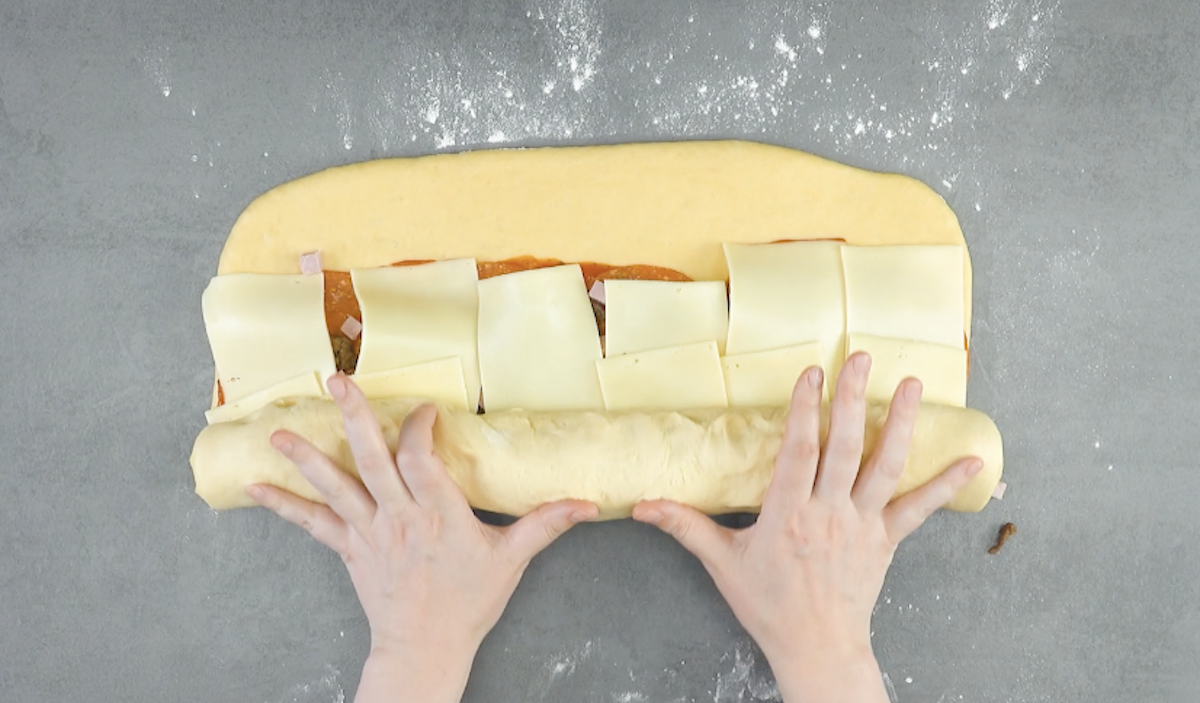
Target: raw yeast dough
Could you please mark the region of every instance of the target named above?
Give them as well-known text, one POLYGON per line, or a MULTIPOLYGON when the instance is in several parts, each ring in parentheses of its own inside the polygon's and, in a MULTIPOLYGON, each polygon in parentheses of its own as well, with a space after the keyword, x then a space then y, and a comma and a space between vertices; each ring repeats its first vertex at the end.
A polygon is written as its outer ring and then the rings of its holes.
MULTIPOLYGON (((436 450, 473 507, 520 516, 545 502, 572 497, 597 503, 603 519, 625 518, 639 499, 665 498, 686 503, 711 514, 759 510, 782 435, 786 409, 737 409, 679 412, 611 412, 572 411, 537 413, 515 410, 481 414, 440 407, 435 430, 436 450)), ((243 488, 252 483, 274 484, 313 501, 322 499, 291 462, 273 449, 268 438, 277 429, 287 429, 308 439, 346 471, 357 474, 337 407, 328 399, 302 398, 272 403, 242 420, 207 426, 198 437, 191 459, 199 495, 216 509, 253 506, 243 488)), ((902 494, 927 482, 956 459, 974 455, 984 459, 985 467, 947 506, 955 510, 978 511, 988 502, 1002 471, 1001 435, 987 416, 974 410, 926 404, 918 412, 912 447, 897 494, 902 494)), ((396 451, 400 423, 417 402, 409 399, 371 401, 390 449, 396 451)), ((866 452, 873 450, 887 408, 872 403, 868 408, 866 452)), ((823 433, 828 427, 828 408, 823 408, 823 433)))
MULTIPOLYGON (((300 255, 319 250, 326 270, 373 269, 401 261, 469 259, 486 262, 524 256, 559 259, 569 265, 486 280, 477 285, 485 414, 442 405, 436 429, 438 450, 458 484, 475 507, 521 516, 545 501, 568 497, 595 501, 605 518, 623 517, 640 498, 671 498, 713 513, 759 509, 781 435, 785 407, 736 407, 697 411, 593 411, 602 396, 637 384, 614 376, 642 359, 603 358, 582 280, 578 280, 577 350, 569 377, 589 376, 590 397, 553 398, 552 390, 567 387, 557 381, 530 401, 527 381, 497 390, 496 379, 534 378, 552 366, 529 350, 549 337, 528 314, 517 323, 503 316, 533 311, 498 300, 521 300, 516 284, 570 272, 568 289, 580 276, 577 262, 668 267, 699 281, 722 282, 729 278, 723 244, 766 244, 783 240, 840 240, 850 247, 906 247, 920 244, 961 252, 962 306, 949 306, 949 327, 970 333, 972 268, 955 214, 933 190, 909 177, 868 172, 781 147, 725 141, 491 151, 375 161, 329 169, 277 187, 254 200, 237 220, 222 251, 216 282, 236 274, 295 274, 300 255), (497 357, 495 340, 518 329, 531 330, 508 349, 499 372, 487 365, 497 357), (594 377, 596 362, 607 365, 609 387, 603 390, 594 377)), ((326 398, 266 395, 262 409, 205 428, 195 443, 191 461, 199 495, 216 509, 252 505, 243 488, 253 482, 275 484, 312 500, 320 496, 268 442, 272 432, 285 427, 309 439, 352 474, 354 469, 336 407, 326 398)), ((975 512, 987 503, 1003 469, 1000 434, 987 415, 961 408, 925 405, 921 412, 899 494, 922 485, 959 457, 978 454, 986 466, 948 507, 975 512)), ((393 449, 399 425, 417 400, 398 398, 371 401, 393 449)), ((403 363, 462 361, 468 407, 474 406, 478 391, 470 357, 443 348, 403 363)), ((725 405, 720 350, 725 341, 701 337, 670 343, 711 345, 711 405, 725 405)), ((751 381, 769 376, 765 358, 743 353, 733 366, 751 381)), ((873 405, 868 423, 868 446, 873 443, 887 408, 873 405)), ((562 331, 561 309, 546 304, 542 328, 562 331)), ((372 315, 364 304, 363 336, 388 315, 372 315)), ((636 398, 612 407, 665 407, 636 398)), ((786 342, 817 357, 807 338, 786 342)), ((391 384, 411 368, 383 370, 391 384)), ((687 347, 645 350, 646 355, 674 354, 687 347)), ((840 245, 801 244, 785 248, 824 247, 837 254, 840 245)), ((777 357, 788 349, 753 349, 777 357)), ((841 266, 830 256, 832 270, 840 280, 841 266)))

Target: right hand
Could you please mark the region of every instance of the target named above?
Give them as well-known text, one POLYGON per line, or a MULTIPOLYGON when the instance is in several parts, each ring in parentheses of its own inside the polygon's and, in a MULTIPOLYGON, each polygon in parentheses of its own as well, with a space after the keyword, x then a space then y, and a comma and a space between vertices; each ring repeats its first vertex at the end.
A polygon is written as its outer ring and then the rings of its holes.
POLYGON ((808 368, 795 387, 775 470, 756 524, 740 531, 724 528, 693 508, 660 499, 637 504, 633 517, 667 532, 701 560, 741 624, 760 646, 771 665, 785 700, 810 703, 888 701, 870 643, 870 617, 897 545, 958 492, 983 466, 977 457, 960 460, 925 485, 891 502, 906 461, 921 393, 921 382, 907 378, 897 389, 880 439, 872 456, 863 464, 866 384, 871 358, 860 352, 846 361, 838 382, 826 446, 820 445, 820 420, 823 380, 820 367, 808 368))

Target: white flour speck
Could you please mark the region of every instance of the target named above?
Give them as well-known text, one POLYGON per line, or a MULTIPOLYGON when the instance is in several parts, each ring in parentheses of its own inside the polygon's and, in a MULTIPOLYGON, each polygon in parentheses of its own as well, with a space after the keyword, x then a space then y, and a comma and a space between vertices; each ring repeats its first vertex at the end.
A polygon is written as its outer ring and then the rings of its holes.
POLYGON ((718 674, 714 689, 714 703, 739 703, 768 702, 779 703, 781 695, 768 666, 758 658, 758 650, 748 638, 736 642, 733 651, 725 653, 721 660, 723 668, 718 674))
POLYGON ((169 97, 171 93, 171 70, 169 60, 170 52, 168 47, 163 46, 152 49, 141 58, 142 69, 150 75, 163 97, 169 97))
POLYGON ((797 61, 798 56, 796 52, 786 40, 786 39, 782 34, 777 36, 774 45, 775 50, 777 54, 787 57, 789 61, 793 62, 797 61))
POLYGON ((295 685, 280 699, 280 703, 345 703, 345 693, 339 681, 340 671, 331 665, 325 665, 325 674, 313 682, 295 685))

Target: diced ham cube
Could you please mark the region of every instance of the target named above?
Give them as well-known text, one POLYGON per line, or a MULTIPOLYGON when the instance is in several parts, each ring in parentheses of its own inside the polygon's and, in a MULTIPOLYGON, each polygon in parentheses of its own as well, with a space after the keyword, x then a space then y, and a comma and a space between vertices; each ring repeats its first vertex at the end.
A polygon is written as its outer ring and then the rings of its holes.
POLYGON ((340 328, 344 335, 351 340, 356 340, 361 333, 363 328, 361 323, 353 317, 348 316, 340 328))
POLYGON ((313 275, 322 273, 323 267, 322 255, 320 251, 313 251, 301 255, 299 260, 301 272, 306 275, 313 275))

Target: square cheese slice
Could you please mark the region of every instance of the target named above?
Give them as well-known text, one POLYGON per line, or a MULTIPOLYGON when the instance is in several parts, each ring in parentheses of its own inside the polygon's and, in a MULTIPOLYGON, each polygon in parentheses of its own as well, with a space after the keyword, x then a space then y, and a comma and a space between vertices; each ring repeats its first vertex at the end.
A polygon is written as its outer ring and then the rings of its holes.
POLYGON ((719 352, 723 353, 728 329, 728 307, 725 284, 721 281, 676 282, 657 281, 612 280, 604 282, 606 337, 606 356, 612 357, 624 354, 685 345, 707 341, 715 341, 719 352))
MULTIPOLYGON (((822 366, 827 359, 817 342, 795 346, 723 357, 722 362, 725 384, 730 407, 767 407, 788 406, 795 386, 801 374, 810 366, 822 366)), ((826 381, 824 395, 828 398, 829 381, 826 381)))
POLYGON ((323 385, 316 372, 309 372, 241 399, 221 405, 206 412, 205 416, 208 424, 212 424, 240 419, 269 404, 285 398, 302 397, 318 397, 324 395, 323 385))
POLYGON ((325 320, 324 303, 324 276, 308 275, 232 274, 213 278, 202 295, 203 316, 225 402, 230 404, 307 374, 317 373, 322 383, 337 371, 325 320))
POLYGON ((626 354, 597 361, 596 364, 607 410, 674 410, 727 407, 727 400, 721 370, 720 358, 714 340, 695 344, 626 354))
POLYGON ((729 333, 725 353, 730 356, 790 347, 815 342, 819 344, 823 354, 821 364, 828 378, 835 378, 844 358, 845 300, 841 258, 842 244, 831 241, 804 241, 753 245, 725 244, 725 254, 730 275, 729 333))
POLYGON ((419 265, 350 270, 351 276, 362 313, 361 346, 355 373, 365 376, 454 357, 459 359, 468 398, 478 398, 481 386, 477 353, 478 279, 474 259, 454 259, 419 265))
POLYGON ((846 245, 842 250, 847 302, 847 333, 927 342, 954 347, 964 346, 964 247, 952 245, 927 245, 860 247, 846 245))
POLYGON ((465 383, 462 362, 457 356, 395 369, 365 374, 355 374, 352 379, 369 399, 377 399, 407 397, 428 399, 447 406, 472 411, 476 409, 470 402, 465 383))
POLYGON ((602 356, 597 326, 580 267, 576 265, 565 265, 502 275, 479 281, 478 347, 485 408, 488 412, 514 408, 538 411, 604 408, 595 364, 602 356))
POLYGON ((907 377, 916 377, 922 381, 924 402, 965 408, 966 400, 968 355, 962 346, 950 346, 860 334, 850 334, 848 342, 849 354, 864 350, 872 356, 872 365, 866 393, 868 400, 890 402, 899 383, 907 377))

